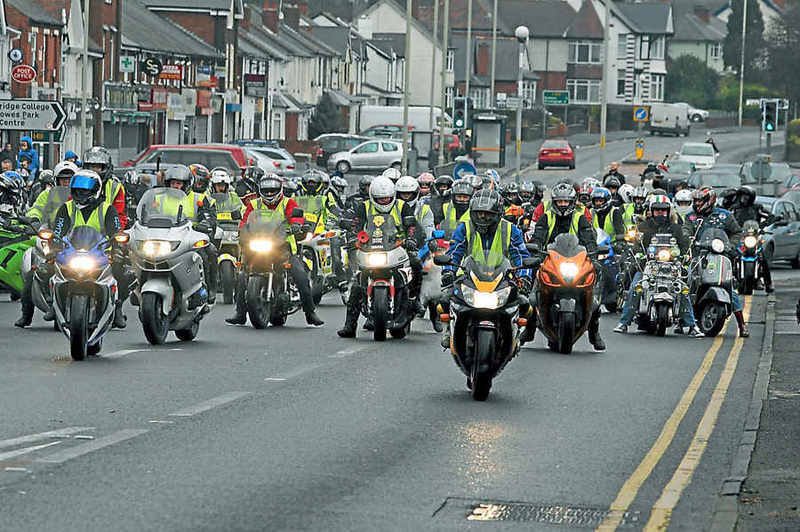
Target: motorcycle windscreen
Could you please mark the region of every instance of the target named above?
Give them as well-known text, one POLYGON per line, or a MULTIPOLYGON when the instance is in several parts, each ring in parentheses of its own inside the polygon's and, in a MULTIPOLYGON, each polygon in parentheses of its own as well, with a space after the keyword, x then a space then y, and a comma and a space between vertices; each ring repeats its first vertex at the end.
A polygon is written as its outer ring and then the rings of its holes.
POLYGON ((179 226, 194 215, 194 206, 187 201, 187 197, 183 190, 159 187, 149 190, 144 194, 137 207, 137 218, 140 222, 148 227, 157 228, 167 228, 179 226))
POLYGON ((104 237, 100 232, 89 226, 84 225, 74 228, 69 237, 69 241, 73 248, 86 251, 92 250, 104 237))
POLYGON ((286 223, 283 217, 283 212, 276 211, 252 210, 248 216, 245 224, 240 231, 243 238, 256 235, 263 236, 270 236, 282 242, 287 238, 287 232, 286 223))
POLYGON ((746 220, 742 226, 742 230, 743 234, 757 234, 760 229, 758 222, 754 220, 746 220))
POLYGON ((485 263, 477 261, 472 257, 468 256, 462 261, 461 268, 471 279, 478 291, 485 292, 491 292, 495 290, 504 277, 506 272, 512 267, 510 261, 505 257, 500 258, 498 266, 492 266, 493 262, 485 263))
POLYGON ((712 242, 716 239, 720 239, 726 248, 730 242, 726 232, 723 229, 715 227, 709 227, 702 231, 697 241, 699 246, 704 247, 711 248, 712 242))
POLYGON ((574 257, 582 252, 586 252, 585 247, 580 245, 577 236, 571 233, 562 233, 556 237, 554 241, 547 247, 548 251, 554 251, 563 257, 574 257))

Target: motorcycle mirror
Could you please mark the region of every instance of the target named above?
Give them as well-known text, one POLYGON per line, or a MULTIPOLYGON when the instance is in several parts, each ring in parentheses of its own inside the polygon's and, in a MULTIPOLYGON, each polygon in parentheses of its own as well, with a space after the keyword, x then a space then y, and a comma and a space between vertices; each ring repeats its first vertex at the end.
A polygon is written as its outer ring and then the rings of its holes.
POLYGON ((597 247, 597 252, 599 255, 603 254, 607 254, 610 252, 610 248, 611 247, 602 245, 597 247))
POLYGON ((416 225, 416 218, 413 216, 404 216, 402 220, 404 226, 407 227, 411 227, 415 225, 416 225))
POLYGON ((301 209, 296 207, 292 210, 291 215, 292 218, 302 218, 304 215, 304 211, 301 209))
POLYGON ((525 268, 534 268, 538 266, 540 261, 535 258, 530 257, 522 259, 522 266, 525 268))
POLYGON ((433 257, 434 264, 438 266, 446 266, 451 264, 451 258, 447 255, 439 255, 433 257))
POLYGON ((531 253, 537 253, 541 250, 540 249, 538 245, 534 243, 527 243, 526 245, 526 249, 531 253))

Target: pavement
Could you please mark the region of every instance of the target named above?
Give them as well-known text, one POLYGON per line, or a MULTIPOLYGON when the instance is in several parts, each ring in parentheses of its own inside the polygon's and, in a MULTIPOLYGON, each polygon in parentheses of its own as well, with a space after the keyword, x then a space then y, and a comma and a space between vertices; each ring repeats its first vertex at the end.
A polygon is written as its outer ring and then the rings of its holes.
MULTIPOLYGON (((692 531, 710 530, 720 522, 720 497, 739 455, 767 329, 767 297, 762 293, 744 298, 753 336, 738 340, 732 321, 716 339, 610 333, 619 316, 604 315, 600 327, 609 350, 595 354, 583 337, 569 356, 548 352, 541 338, 526 346, 495 381, 488 402, 472 401, 463 377, 427 322, 418 319, 407 339, 376 343, 362 330, 356 340, 343 340, 335 334, 345 315, 338 296, 326 296, 318 312, 326 322, 323 328, 307 328, 301 316, 291 316, 286 327, 261 330, 224 324, 232 307, 219 304, 203 321, 196 341, 148 345, 134 309, 128 308, 128 328, 108 334, 101 356, 77 363, 68 358, 68 342, 37 314, 31 329, 14 329, 19 304, 0 300, 0 449, 0 531, 42 531, 457 530, 663 529, 692 531)), ((751 142, 746 132, 720 140, 723 155, 751 142)), ((793 271, 781 272, 777 295, 781 298, 793 271)), ((586 152, 577 170, 587 172, 596 164, 586 152)), ((776 390, 794 391, 788 382, 776 390)))

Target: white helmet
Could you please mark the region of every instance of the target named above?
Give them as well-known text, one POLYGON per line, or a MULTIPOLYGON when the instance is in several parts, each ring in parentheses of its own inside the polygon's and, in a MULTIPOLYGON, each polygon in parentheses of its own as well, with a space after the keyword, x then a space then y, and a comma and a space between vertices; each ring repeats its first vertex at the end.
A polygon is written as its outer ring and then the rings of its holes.
POLYGON ((73 162, 69 161, 63 161, 58 163, 53 170, 54 178, 56 182, 56 185, 58 185, 58 178, 67 179, 71 179, 72 176, 80 170, 73 162))
POLYGON ((692 192, 688 189, 682 189, 675 194, 674 199, 675 211, 682 217, 684 217, 692 211, 692 192))
POLYGON ((391 180, 387 177, 383 176, 378 176, 371 183, 369 191, 371 204, 379 211, 385 213, 390 212, 396 202, 395 187, 391 180))
POLYGON ((632 194, 635 190, 633 186, 628 183, 621 185, 617 192, 620 197, 625 204, 632 203, 632 194))
POLYGON ((410 176, 402 176, 395 184, 395 192, 397 197, 407 203, 412 207, 415 207, 419 194, 419 184, 417 180, 410 176))
POLYGON ((230 175, 226 170, 221 168, 217 168, 212 171, 210 177, 210 181, 211 185, 224 183, 230 186, 233 182, 233 179, 230 175))
POLYGON ((402 175, 399 169, 394 167, 390 167, 383 171, 381 175, 388 178, 394 183, 400 179, 402 175))

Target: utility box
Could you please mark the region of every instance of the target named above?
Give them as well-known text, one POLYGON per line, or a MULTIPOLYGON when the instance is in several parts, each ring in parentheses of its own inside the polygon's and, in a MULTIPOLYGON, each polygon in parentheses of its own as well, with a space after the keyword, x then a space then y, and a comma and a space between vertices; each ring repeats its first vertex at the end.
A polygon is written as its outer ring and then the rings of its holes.
POLYGON ((504 167, 506 163, 506 130, 505 117, 491 114, 487 115, 479 114, 472 119, 472 157, 475 161, 476 166, 492 167, 499 168, 504 167))
POLYGON ((427 169, 431 167, 431 157, 435 158, 439 155, 433 153, 433 131, 417 130, 413 130, 408 133, 411 135, 410 142, 410 148, 416 149, 418 162, 418 168, 423 168, 427 169))

